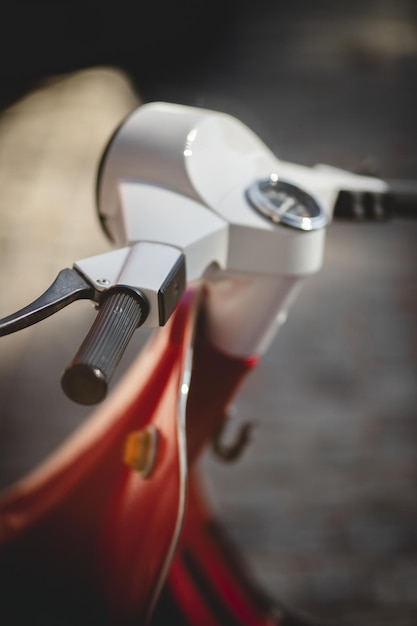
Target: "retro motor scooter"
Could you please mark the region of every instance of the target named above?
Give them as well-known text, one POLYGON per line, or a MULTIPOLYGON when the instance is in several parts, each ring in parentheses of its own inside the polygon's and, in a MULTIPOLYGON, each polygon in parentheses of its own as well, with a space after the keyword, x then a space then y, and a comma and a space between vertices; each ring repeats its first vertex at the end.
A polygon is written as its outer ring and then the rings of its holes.
MULTIPOLYGON (((98 311, 94 324, 62 378, 63 391, 74 401, 87 405, 101 404, 81 427, 41 466, 0 495, 1 614, 5 624, 87 624, 129 626, 135 624, 192 624, 196 626, 308 624, 266 596, 254 582, 215 519, 198 474, 198 457, 212 440, 218 438, 240 384, 265 352, 296 298, 302 281, 321 268, 327 224, 335 217, 383 221, 393 212, 409 211, 410 193, 394 191, 385 181, 324 166, 311 168, 279 160, 250 129, 231 116, 208 110, 165 103, 149 103, 133 111, 116 130, 103 155, 97 179, 98 214, 103 228, 114 244, 113 251, 81 260, 61 272, 48 290, 30 305, 0 321, 0 335, 14 332, 42 320, 78 299, 92 299, 98 311), (106 398, 113 374, 136 328, 158 328, 125 376, 106 398)), ((248 433, 242 432, 240 447, 248 433)), ((222 454, 235 454, 231 447, 222 454)))

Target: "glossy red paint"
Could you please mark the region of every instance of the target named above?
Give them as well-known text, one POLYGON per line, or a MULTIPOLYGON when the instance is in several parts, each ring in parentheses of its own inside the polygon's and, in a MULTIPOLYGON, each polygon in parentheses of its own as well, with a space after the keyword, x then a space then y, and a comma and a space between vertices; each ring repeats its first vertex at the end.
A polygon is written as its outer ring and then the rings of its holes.
MULTIPOLYGON (((185 497, 186 482, 180 456, 178 399, 188 352, 193 341, 196 321, 202 299, 201 287, 187 292, 167 325, 156 334, 111 396, 91 417, 51 458, 0 498, 0 583, 5 600, 2 604, 2 616, 9 625, 22 623, 26 616, 34 615, 46 624, 63 614, 77 623, 126 626, 145 623, 161 582, 161 577, 182 523, 181 505, 185 497), (148 479, 122 463, 125 439, 131 432, 150 425, 159 431, 159 443, 154 470, 148 479)), ((200 315, 187 410, 187 447, 189 464, 193 464, 223 421, 227 406, 247 372, 254 366, 256 360, 234 358, 218 352, 205 338, 204 319, 200 315)), ((203 529, 200 510, 196 505, 196 487, 191 487, 184 540, 199 562, 205 562, 206 575, 218 577, 234 611, 245 619, 248 626, 260 624, 231 579, 231 574, 217 558, 203 529)), ((211 626, 210 609, 187 591, 192 582, 179 561, 175 559, 170 579, 181 598, 187 597, 194 624, 211 626)))
POLYGON ((192 626, 211 626, 215 624, 225 626, 279 626, 280 620, 274 613, 274 604, 260 589, 241 557, 214 517, 201 481, 195 470, 190 477, 188 503, 182 535, 169 576, 165 592, 171 594, 182 623, 192 626))

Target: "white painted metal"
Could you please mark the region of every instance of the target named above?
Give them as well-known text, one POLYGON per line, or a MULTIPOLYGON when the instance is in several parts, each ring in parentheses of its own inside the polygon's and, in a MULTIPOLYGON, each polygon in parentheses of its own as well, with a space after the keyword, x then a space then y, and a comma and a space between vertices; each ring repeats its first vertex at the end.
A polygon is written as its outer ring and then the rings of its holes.
POLYGON ((127 248, 113 252, 85 259, 74 264, 77 269, 98 289, 103 289, 102 282, 104 278, 110 281, 104 286, 107 287, 118 284, 127 285, 138 288, 146 296, 149 306, 149 314, 142 327, 157 327, 159 323, 158 292, 181 255, 180 251, 174 247, 162 244, 145 242, 139 242, 127 248), (104 276, 102 270, 103 266, 109 268, 112 264, 112 269, 104 276))
POLYGON ((227 263, 228 241, 228 223, 200 203, 178 193, 163 188, 135 182, 122 182, 119 187, 120 193, 120 203, 123 220, 126 242, 130 244, 140 240, 164 243, 175 246, 185 254, 186 260, 187 280, 199 279, 210 264, 215 263, 224 269, 227 263))
MULTIPOLYGON (((318 271, 322 263, 325 235, 324 229, 307 232, 284 227, 260 215, 249 203, 245 191, 254 181, 275 175, 301 188, 314 197, 330 219, 339 189, 385 192, 386 187, 381 181, 322 166, 311 168, 278 160, 265 144, 246 126, 231 116, 203 109, 164 103, 152 103, 141 106, 128 117, 113 138, 103 159, 98 187, 99 212, 107 230, 117 245, 132 248, 123 262, 124 270, 106 271, 112 281, 128 280, 145 291, 151 301, 151 313, 147 326, 157 323, 155 288, 164 272, 169 272, 169 259, 182 251, 186 258, 187 281, 205 276, 208 287, 208 315, 212 339, 222 350, 241 356, 256 353, 266 349, 278 321, 282 321, 303 277, 318 271), (160 244, 161 255, 149 243, 160 244)), ((77 264, 91 276, 90 260, 77 264)), ((94 276, 103 277, 99 266, 94 266, 94 276)), ((124 253, 110 258, 119 263, 124 253)))
POLYGON ((301 279, 294 277, 252 276, 248 274, 224 273, 219 272, 211 276, 207 283, 208 296, 210 305, 207 309, 207 319, 213 343, 224 352, 240 356, 249 356, 263 353, 268 347, 279 328, 286 320, 288 311, 295 299, 301 286, 301 279))

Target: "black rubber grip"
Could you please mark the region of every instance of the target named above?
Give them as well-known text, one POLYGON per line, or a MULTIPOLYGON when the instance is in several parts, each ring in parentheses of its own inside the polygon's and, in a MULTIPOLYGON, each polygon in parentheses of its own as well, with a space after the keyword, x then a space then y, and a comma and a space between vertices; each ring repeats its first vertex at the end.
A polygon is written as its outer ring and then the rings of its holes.
POLYGON ((401 180, 396 181, 388 181, 388 189, 387 193, 357 192, 342 190, 339 192, 334 209, 333 218, 336 219, 360 221, 382 221, 393 218, 398 218, 417 219, 417 181, 401 180))
POLYGON ((417 219, 417 181, 411 180, 394 180, 388 181, 389 187, 388 198, 388 202, 392 217, 412 219, 417 219))
POLYGON ((148 311, 147 302, 142 294, 128 287, 117 286, 107 291, 103 296, 97 316, 87 336, 80 347, 75 357, 64 373, 61 381, 64 392, 72 400, 80 404, 89 405, 95 404, 103 400, 107 393, 109 382, 136 328, 144 322, 148 311))

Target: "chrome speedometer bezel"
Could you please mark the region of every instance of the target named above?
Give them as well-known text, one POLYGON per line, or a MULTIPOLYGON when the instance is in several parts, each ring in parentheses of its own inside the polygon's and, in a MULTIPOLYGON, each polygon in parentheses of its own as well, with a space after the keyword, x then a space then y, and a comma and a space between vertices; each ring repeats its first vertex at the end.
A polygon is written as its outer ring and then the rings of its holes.
POLYGON ((290 181, 281 178, 276 174, 271 174, 270 176, 257 180, 247 188, 245 194, 251 206, 264 216, 276 224, 280 224, 304 231, 312 231, 324 228, 328 223, 327 215, 317 200, 312 195, 290 181), (285 197, 280 204, 272 202, 267 192, 272 191, 285 197), (304 213, 300 214, 292 212, 294 208, 294 200, 300 208, 304 208, 304 213), (290 201, 293 201, 291 206, 288 205, 290 201))

